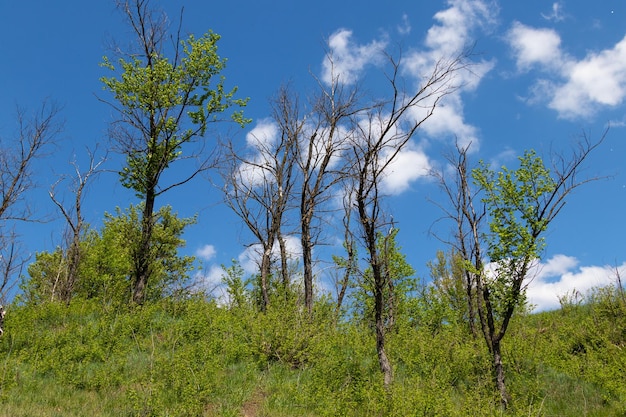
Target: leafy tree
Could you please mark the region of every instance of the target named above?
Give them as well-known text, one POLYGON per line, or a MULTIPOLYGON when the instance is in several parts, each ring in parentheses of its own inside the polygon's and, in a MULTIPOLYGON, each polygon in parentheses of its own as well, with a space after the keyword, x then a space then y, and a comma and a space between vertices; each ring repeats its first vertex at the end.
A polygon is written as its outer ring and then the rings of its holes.
MULTIPOLYGON (((198 38, 192 35, 183 40, 177 34, 174 39, 174 49, 169 58, 165 50, 168 42, 166 17, 150 7, 149 0, 132 0, 118 3, 119 8, 123 11, 139 43, 139 49, 119 59, 117 66, 105 56, 102 66, 114 72, 120 72, 115 76, 101 78, 105 89, 112 93, 115 100, 111 105, 120 116, 111 129, 111 136, 118 146, 118 150, 126 156, 126 165, 119 174, 124 187, 134 190, 143 203, 140 244, 134 248, 132 267, 132 302, 142 303, 146 296, 145 292, 153 269, 149 255, 154 252, 155 202, 158 196, 193 179, 196 175, 210 167, 210 158, 202 155, 204 135, 211 124, 224 120, 221 115, 232 107, 243 107, 247 101, 235 98, 236 88, 226 91, 222 74, 226 61, 217 55, 217 43, 221 36, 210 31, 198 38), (199 164, 184 176, 167 184, 163 180, 164 172, 174 164, 186 159, 193 159, 199 164)), ((240 110, 231 114, 231 119, 243 126, 246 122, 240 110)))
MULTIPOLYGON (((379 233, 377 245, 381 258, 382 267, 385 278, 385 288, 382 289, 383 302, 383 315, 384 331, 389 333, 399 320, 406 319, 407 302, 411 292, 415 289, 415 282, 413 278, 415 271, 407 261, 405 255, 401 252, 401 248, 397 243, 396 239, 399 229, 393 227, 387 235, 379 233)), ((371 327, 375 329, 375 311, 374 298, 375 284, 371 268, 367 268, 357 284, 357 290, 355 296, 355 306, 359 316, 371 327)))
POLYGON ((577 175, 587 157, 603 141, 604 135, 598 142, 592 143, 585 139, 568 159, 561 155, 555 156, 551 171, 533 150, 526 151, 519 159, 519 166, 515 171, 503 166, 498 172, 482 161, 472 172, 472 177, 482 193, 482 201, 485 206, 489 230, 483 230, 478 241, 471 243, 475 247, 485 247, 485 253, 490 264, 490 269, 479 259, 466 259, 466 267, 474 275, 478 307, 485 341, 491 355, 495 382, 501 398, 502 406, 506 408, 511 400, 506 387, 501 344, 515 310, 525 302, 525 284, 532 265, 540 260, 545 243, 544 236, 548 227, 564 206, 566 197, 577 187, 596 178, 580 180, 577 175))
MULTIPOLYGON (((126 302, 132 287, 130 272, 132 270, 133 254, 141 238, 141 205, 131 206, 123 211, 117 207, 115 215, 105 213, 104 225, 100 231, 91 230, 84 235, 80 243, 80 258, 76 278, 70 298, 77 297, 85 299, 98 298, 105 304, 126 302)), ((190 280, 189 273, 193 268, 194 258, 189 256, 178 256, 178 249, 186 244, 181 237, 185 227, 195 222, 194 218, 180 219, 172 211, 170 206, 164 206, 155 215, 155 223, 150 256, 152 260, 150 273, 153 278, 146 289, 146 300, 156 300, 168 294, 185 289, 190 280)), ((61 285, 71 253, 58 248, 53 253, 44 252, 36 254, 36 260, 28 268, 29 279, 22 284, 24 302, 36 304, 47 301, 54 301, 57 288, 61 285)))
POLYGON ((470 332, 473 321, 472 314, 475 301, 473 297, 469 297, 470 303, 467 302, 468 296, 466 291, 465 270, 464 260, 458 252, 454 251, 447 253, 443 251, 438 251, 436 255, 436 260, 428 263, 433 284, 433 292, 438 302, 442 303, 445 311, 443 320, 449 323, 462 324, 470 324, 469 328, 470 332))
POLYGON ((221 266, 224 272, 222 276, 222 282, 226 287, 228 299, 228 304, 230 308, 236 308, 241 309, 246 308, 249 304, 250 295, 247 289, 247 283, 244 277, 245 271, 238 260, 233 259, 231 266, 227 267, 224 265, 221 266))
POLYGON ((22 276, 22 281, 20 285, 21 292, 19 299, 28 304, 40 304, 47 301, 53 301, 57 286, 63 270, 63 265, 65 261, 63 252, 60 247, 53 252, 40 252, 35 255, 35 261, 30 264, 27 269, 28 279, 22 276))

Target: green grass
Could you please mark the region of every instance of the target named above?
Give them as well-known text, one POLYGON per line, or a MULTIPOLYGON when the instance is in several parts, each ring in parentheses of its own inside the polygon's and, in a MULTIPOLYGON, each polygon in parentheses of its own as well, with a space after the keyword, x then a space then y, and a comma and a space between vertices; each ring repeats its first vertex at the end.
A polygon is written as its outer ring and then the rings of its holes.
POLYGON ((489 371, 489 357, 481 340, 472 340, 463 329, 448 325, 433 333, 432 329, 406 326, 389 335, 388 349, 394 367, 395 381, 388 391, 383 388, 370 330, 350 321, 336 326, 323 313, 311 322, 297 306, 286 306, 263 315, 247 311, 230 311, 202 300, 165 301, 134 309, 104 309, 95 302, 85 301, 70 305, 12 306, 6 319, 5 333, 0 340, 0 417, 41 416, 304 416, 530 416, 626 416, 626 359, 623 351, 625 344, 621 311, 588 307, 516 317, 504 345, 508 387, 513 398, 513 407, 504 413, 499 406, 489 371))

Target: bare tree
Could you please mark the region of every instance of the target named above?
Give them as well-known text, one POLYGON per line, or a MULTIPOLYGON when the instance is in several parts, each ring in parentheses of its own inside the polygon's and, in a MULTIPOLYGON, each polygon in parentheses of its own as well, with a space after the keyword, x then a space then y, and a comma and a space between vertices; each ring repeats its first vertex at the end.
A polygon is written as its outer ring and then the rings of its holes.
MULTIPOLYGON (((360 110, 357 107, 357 91, 355 87, 345 91, 339 81, 339 77, 332 77, 331 85, 326 88, 318 78, 319 93, 312 104, 312 111, 307 116, 306 134, 299 139, 297 159, 300 176, 300 234, 302 250, 305 305, 311 314, 313 303, 313 287, 314 271, 313 249, 319 242, 325 203, 334 196, 330 191, 340 182, 345 174, 342 157, 348 146, 348 137, 341 125, 360 110)), ((332 55, 327 58, 332 62, 332 55)))
POLYGON ((37 159, 43 156, 45 147, 53 143, 56 137, 62 128, 62 123, 58 122, 59 107, 52 103, 44 102, 38 112, 28 118, 24 110, 18 108, 17 113, 18 132, 16 138, 9 140, 0 140, 0 268, 2 275, 0 279, 0 294, 4 297, 7 290, 13 285, 12 280, 16 274, 22 270, 26 260, 20 253, 16 235, 13 228, 15 222, 28 222, 36 220, 26 199, 27 192, 35 186, 33 178, 33 165, 37 159))
POLYGON ((74 292, 75 284, 78 278, 78 271, 81 258, 81 240, 83 236, 84 228, 85 224, 82 212, 82 207, 84 196, 88 182, 91 178, 100 173, 99 168, 104 162, 105 158, 96 161, 94 154, 88 149, 89 165, 86 171, 81 171, 76 161, 71 162, 74 168, 75 174, 72 180, 71 188, 74 198, 73 206, 69 207, 64 204, 59 198, 56 193, 56 188, 66 177, 61 178, 50 188, 49 195, 54 204, 56 205, 66 222, 68 235, 66 239, 66 249, 64 257, 64 270, 59 273, 57 281, 52 287, 52 298, 58 293, 60 300, 66 303, 70 302, 74 292))
POLYGON ((289 280, 287 262, 288 255, 283 232, 285 225, 287 211, 290 207, 292 197, 298 140, 304 123, 298 116, 298 106, 287 89, 282 88, 273 103, 274 113, 274 120, 278 127, 275 137, 255 136, 251 132, 251 141, 252 155, 246 155, 244 151, 235 149, 232 141, 225 144, 223 161, 224 165, 221 170, 224 186, 224 197, 227 205, 242 219, 260 247, 260 271, 261 309, 264 311, 270 303, 269 292, 272 258, 275 245, 279 244, 283 285, 288 285, 289 280))
POLYGON ((389 57, 392 71, 388 78, 391 90, 390 99, 354 117, 352 143, 348 157, 350 161, 349 176, 349 192, 353 193, 354 205, 359 232, 358 237, 367 254, 373 287, 376 344, 380 368, 384 376, 384 385, 389 387, 393 378, 391 365, 385 350, 385 300, 386 289, 390 286, 388 270, 385 264, 385 255, 377 244, 379 234, 385 236, 391 222, 389 214, 384 211, 382 204, 383 198, 382 181, 390 166, 421 126, 433 113, 440 100, 458 87, 452 83, 454 74, 464 67, 464 54, 452 59, 438 61, 430 74, 423 80, 415 93, 407 94, 402 87, 399 75, 400 63, 389 57), (421 116, 415 117, 416 112, 411 111, 420 109, 421 116))
MULTIPOLYGON (((476 322, 476 309, 480 319, 480 323, 485 323, 483 303, 476 303, 476 292, 481 283, 474 271, 482 270, 483 255, 480 236, 486 214, 485 204, 480 201, 478 191, 471 185, 471 169, 468 165, 468 154, 472 143, 463 146, 457 141, 455 151, 446 157, 452 169, 452 178, 447 177, 444 171, 431 171, 437 179, 447 199, 447 206, 434 202, 444 213, 445 218, 452 220, 454 224, 453 239, 441 239, 444 243, 449 244, 462 260, 471 264, 473 268, 462 267, 464 282, 466 305, 468 316, 468 327, 473 337, 477 337, 476 322)), ((487 337, 487 327, 482 327, 483 335, 487 337)))

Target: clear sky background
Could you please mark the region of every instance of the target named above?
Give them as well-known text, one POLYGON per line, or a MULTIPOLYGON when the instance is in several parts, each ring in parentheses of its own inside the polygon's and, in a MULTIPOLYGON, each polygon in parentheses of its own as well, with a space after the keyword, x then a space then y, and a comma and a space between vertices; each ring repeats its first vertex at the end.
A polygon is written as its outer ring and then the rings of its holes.
MULTIPOLYGON (((575 287, 579 292, 612 281, 617 266, 626 277, 626 175, 624 162, 626 155, 626 4, 621 0, 547 2, 536 0, 522 2, 462 0, 436 1, 393 0, 385 3, 353 0, 208 2, 196 0, 152 0, 163 7, 175 23, 184 4, 183 32, 199 35, 211 29, 222 36, 218 54, 228 59, 227 84, 238 86, 241 96, 251 97, 245 113, 254 122, 236 136, 242 141, 265 126, 270 112, 268 101, 287 81, 304 96, 314 90, 312 74, 325 79, 324 52, 332 50, 344 79, 375 90, 382 49, 402 50, 405 64, 450 52, 463 45, 475 43, 474 70, 465 87, 447 98, 411 143, 387 180, 388 206, 395 219, 403 252, 421 277, 428 278, 427 264, 444 245, 428 233, 433 229, 444 237, 450 226, 435 221, 442 215, 429 200, 444 201, 434 181, 425 174, 428 168, 443 166, 442 152, 458 138, 473 141, 475 151, 470 157, 513 166, 517 155, 532 147, 545 156, 552 149, 567 152, 584 131, 594 141, 611 125, 606 141, 589 159, 583 175, 611 177, 576 190, 548 232, 544 258, 529 289, 530 301, 541 309, 558 307, 558 297, 575 287)), ((0 137, 7 141, 16 133, 15 105, 34 111, 47 99, 60 103, 65 126, 57 145, 37 166, 38 188, 28 195, 39 216, 52 221, 18 226, 27 253, 54 249, 61 241, 63 226, 47 193, 60 174, 72 172, 71 160, 86 168, 86 148, 107 148, 107 126, 112 119, 111 109, 95 97, 103 94, 99 78, 107 73, 99 65, 103 55, 112 55, 112 42, 128 43, 130 34, 112 0, 0 1, 0 137)), ((221 204, 222 196, 204 177, 162 197, 157 204, 171 204, 182 217, 198 214, 198 224, 188 228, 186 252, 202 259, 207 286, 220 281, 220 266, 238 258, 251 273, 255 265, 245 245, 253 241, 236 217, 221 204)), ((111 154, 104 173, 91 185, 85 201, 85 220, 99 228, 104 214, 136 202, 132 192, 121 187, 114 171, 121 168, 121 159, 111 154)), ((409 81, 415 79, 407 64, 405 75, 409 81)), ((323 278, 320 287, 329 289, 333 286, 323 278)), ((316 253, 328 261, 328 254, 316 253)))

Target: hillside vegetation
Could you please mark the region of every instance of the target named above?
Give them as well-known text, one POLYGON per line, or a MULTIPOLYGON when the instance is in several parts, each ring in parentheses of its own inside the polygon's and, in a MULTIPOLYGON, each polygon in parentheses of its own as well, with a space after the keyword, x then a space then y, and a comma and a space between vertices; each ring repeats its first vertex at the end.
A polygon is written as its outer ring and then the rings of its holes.
POLYGON ((448 322, 443 304, 437 305, 425 290, 413 300, 420 306, 419 314, 408 311, 403 321, 389 337, 389 354, 394 365, 395 382, 386 390, 383 385, 371 329, 363 322, 345 315, 337 321, 331 302, 316 302, 312 318, 292 299, 261 314, 248 301, 238 306, 221 306, 202 297, 170 298, 135 307, 107 304, 98 299, 75 299, 68 305, 53 302, 10 306, 6 317, 5 332, 0 341, 2 364, 0 375, 0 417, 8 416, 467 416, 514 415, 525 416, 623 416, 626 412, 626 305, 623 292, 611 288, 595 291, 584 304, 565 300, 560 311, 516 315, 504 347, 508 380, 513 406, 502 412, 492 380, 489 355, 482 340, 470 337, 465 325, 448 322))

